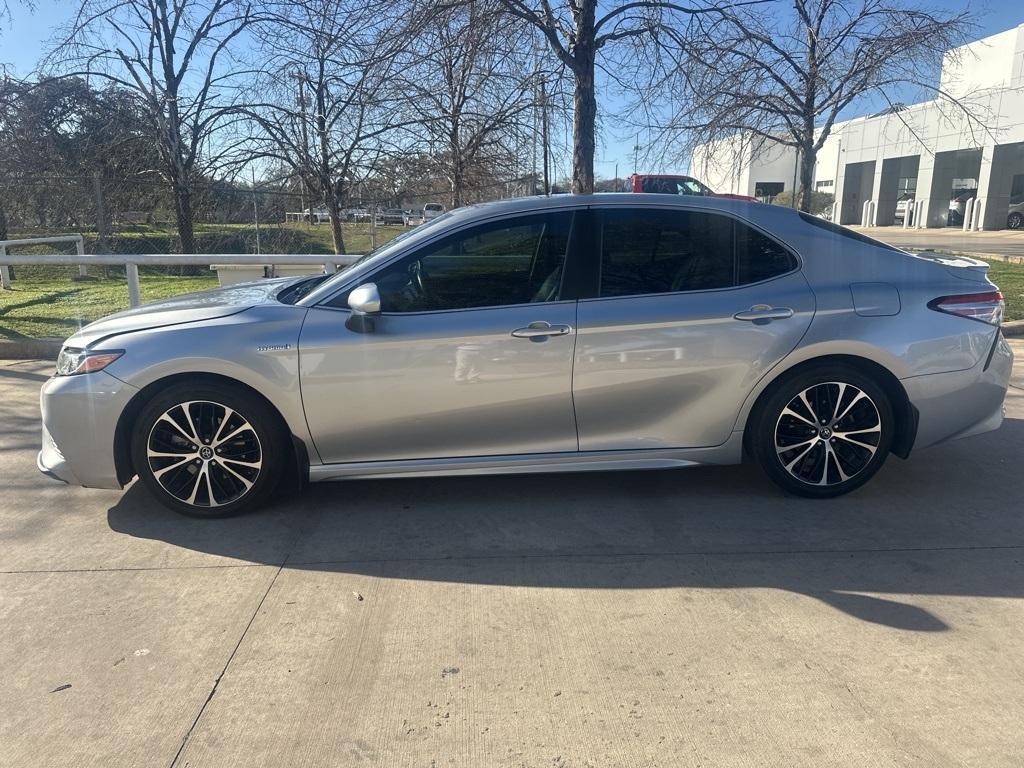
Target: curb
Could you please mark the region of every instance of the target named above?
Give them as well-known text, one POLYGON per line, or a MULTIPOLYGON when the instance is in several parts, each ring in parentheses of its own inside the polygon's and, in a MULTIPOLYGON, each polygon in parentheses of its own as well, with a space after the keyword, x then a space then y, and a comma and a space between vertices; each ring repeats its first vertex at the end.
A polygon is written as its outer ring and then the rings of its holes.
POLYGON ((4 340, 0 339, 0 359, 31 359, 56 360, 64 341, 57 339, 30 339, 4 340))
POLYGON ((1018 320, 1005 322, 1001 326, 1004 337, 1019 337, 1024 336, 1024 320, 1018 320))

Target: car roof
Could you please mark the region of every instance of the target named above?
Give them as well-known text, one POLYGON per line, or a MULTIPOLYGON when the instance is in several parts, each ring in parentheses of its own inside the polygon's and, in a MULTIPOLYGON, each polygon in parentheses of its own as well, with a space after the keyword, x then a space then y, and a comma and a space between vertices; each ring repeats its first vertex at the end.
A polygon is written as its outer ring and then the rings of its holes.
POLYGON ((620 193, 612 192, 587 195, 564 194, 515 198, 476 204, 454 209, 450 213, 454 219, 465 219, 570 208, 595 207, 675 207, 691 209, 697 208, 743 215, 755 215, 760 219, 773 217, 790 218, 796 215, 796 211, 788 207, 771 205, 742 199, 693 195, 670 195, 650 193, 620 193))

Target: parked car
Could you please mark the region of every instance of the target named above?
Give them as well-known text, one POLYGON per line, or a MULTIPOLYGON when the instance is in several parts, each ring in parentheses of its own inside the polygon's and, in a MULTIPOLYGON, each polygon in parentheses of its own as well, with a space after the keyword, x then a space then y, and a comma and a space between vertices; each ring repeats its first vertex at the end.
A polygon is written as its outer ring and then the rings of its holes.
POLYGON ((904 224, 908 209, 912 209, 915 199, 915 193, 905 193, 899 196, 894 213, 894 222, 900 225, 904 224))
POLYGON ((1020 229, 1024 228, 1024 195, 1011 197, 1007 219, 1007 227, 1011 229, 1020 229))
POLYGON ((692 177, 683 175, 667 175, 633 174, 625 182, 624 192, 705 196, 759 202, 757 198, 752 196, 724 193, 716 193, 700 181, 692 177))
POLYGON ((874 475, 891 452, 904 459, 915 449, 998 428, 1013 357, 999 330, 1004 301, 982 261, 929 253, 910 254, 793 209, 697 196, 607 195, 521 198, 457 209, 397 238, 337 275, 260 281, 165 301, 110 316, 83 328, 64 344, 54 376, 43 385, 41 471, 73 484, 120 489, 136 476, 161 503, 186 514, 215 517, 249 509, 268 499, 284 476, 319 481, 352 478, 657 468, 737 463, 750 456, 785 491, 821 499, 854 490, 874 475))
POLYGON ((977 194, 977 188, 955 190, 949 204, 949 210, 947 222, 949 226, 958 226, 963 224, 967 203, 968 200, 976 198, 977 194))
POLYGON ((430 221, 440 216, 445 212, 445 208, 443 205, 436 203, 428 203, 423 206, 422 213, 424 223, 425 222, 430 221))
POLYGON ((400 208, 387 208, 382 211, 377 219, 384 225, 395 224, 404 225, 406 222, 406 213, 400 208))

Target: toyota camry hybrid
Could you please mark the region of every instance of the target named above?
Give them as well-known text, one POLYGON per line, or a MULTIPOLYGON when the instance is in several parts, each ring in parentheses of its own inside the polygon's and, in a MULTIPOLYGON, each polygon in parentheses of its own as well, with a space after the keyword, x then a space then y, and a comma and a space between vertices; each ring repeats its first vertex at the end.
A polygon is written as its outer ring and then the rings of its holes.
POLYGON ((394 240, 338 274, 236 285, 153 304, 95 321, 69 339, 41 396, 43 438, 37 466, 52 477, 89 487, 121 489, 137 475, 156 498, 179 512, 201 516, 227 515, 258 506, 288 479, 318 481, 352 478, 662 468, 755 461, 787 492, 814 497, 835 497, 867 482, 891 453, 906 459, 914 449, 1000 427, 1013 356, 999 329, 1004 303, 983 262, 931 253, 909 254, 809 215, 782 207, 711 197, 612 194, 510 200, 450 211, 394 240))

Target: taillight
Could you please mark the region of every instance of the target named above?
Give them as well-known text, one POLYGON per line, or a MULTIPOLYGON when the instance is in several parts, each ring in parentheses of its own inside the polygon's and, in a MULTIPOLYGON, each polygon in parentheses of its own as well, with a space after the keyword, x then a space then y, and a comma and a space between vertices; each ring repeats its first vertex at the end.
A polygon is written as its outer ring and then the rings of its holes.
POLYGON ((1004 310, 1004 298, 999 290, 980 293, 952 295, 938 298, 928 303, 929 308, 942 312, 984 322, 993 325, 999 325, 1002 321, 1004 310))

